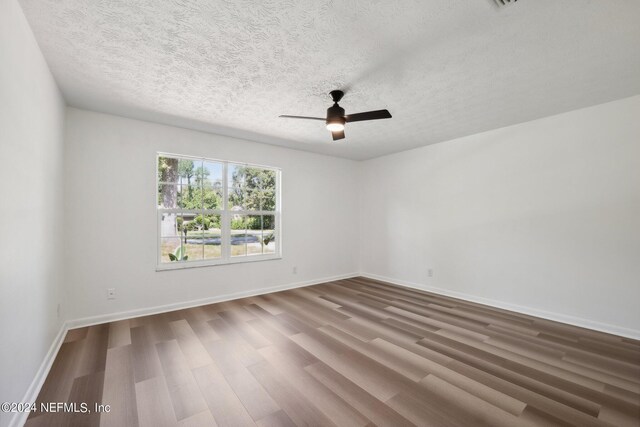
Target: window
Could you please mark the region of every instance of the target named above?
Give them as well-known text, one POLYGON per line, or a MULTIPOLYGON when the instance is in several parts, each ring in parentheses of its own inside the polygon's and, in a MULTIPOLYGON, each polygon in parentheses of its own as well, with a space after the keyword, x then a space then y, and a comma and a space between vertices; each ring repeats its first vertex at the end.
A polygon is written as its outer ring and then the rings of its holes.
POLYGON ((280 222, 279 193, 280 171, 276 168, 194 157, 159 153, 157 157, 157 210, 158 232, 158 269, 167 269, 220 264, 278 258, 280 254, 279 226, 280 222))

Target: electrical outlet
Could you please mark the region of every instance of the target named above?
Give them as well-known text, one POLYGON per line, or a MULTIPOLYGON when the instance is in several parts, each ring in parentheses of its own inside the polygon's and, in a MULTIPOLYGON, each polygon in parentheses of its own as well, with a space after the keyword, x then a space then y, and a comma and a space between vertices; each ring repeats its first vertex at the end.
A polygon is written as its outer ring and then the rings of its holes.
POLYGON ((294 274, 297 274, 297 266, 294 266, 292 270, 293 275, 294 274))
POLYGON ((115 289, 116 288, 108 288, 107 291, 107 299, 114 299, 116 298, 115 289))
POLYGON ((433 269, 429 268, 427 272, 428 272, 428 277, 433 277, 433 269))

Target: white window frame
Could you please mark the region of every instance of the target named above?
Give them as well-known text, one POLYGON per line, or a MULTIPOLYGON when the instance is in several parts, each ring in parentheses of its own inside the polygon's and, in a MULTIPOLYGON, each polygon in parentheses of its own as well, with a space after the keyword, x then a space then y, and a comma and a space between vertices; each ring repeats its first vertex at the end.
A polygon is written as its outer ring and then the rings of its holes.
POLYGON ((156 271, 160 271, 242 263, 281 259, 282 255, 281 232, 281 168, 245 162, 163 152, 156 152, 155 169, 156 177, 155 181, 154 200, 157 216, 156 255, 157 259, 156 266, 156 271), (215 210, 207 209, 184 209, 178 208, 174 209, 162 208, 158 206, 158 189, 160 184, 158 170, 158 162, 160 157, 169 157, 181 159, 216 162, 223 165, 223 184, 222 209, 215 210), (161 226, 162 217, 163 213, 190 213, 208 215, 220 215, 221 235, 221 257, 216 259, 184 261, 163 262, 161 250, 162 245, 161 226), (228 197, 229 177, 227 176, 229 164, 268 169, 276 172, 275 211, 249 210, 237 210, 231 211, 228 205, 228 197), (274 216, 275 226, 273 231, 274 235, 275 250, 274 254, 231 256, 231 218, 235 215, 249 215, 254 216, 265 215, 274 216))

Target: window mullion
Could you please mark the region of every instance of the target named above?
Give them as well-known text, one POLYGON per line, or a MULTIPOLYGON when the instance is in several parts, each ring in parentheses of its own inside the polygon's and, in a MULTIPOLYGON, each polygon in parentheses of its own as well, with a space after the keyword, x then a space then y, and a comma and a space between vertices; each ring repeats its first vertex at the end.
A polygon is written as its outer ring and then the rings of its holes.
POLYGON ((157 260, 159 266, 162 262, 162 249, 161 251, 162 243, 162 226, 161 228, 162 223, 161 220, 163 212, 161 210, 157 210, 157 246, 156 250, 157 260))
MULTIPOLYGON (((202 260, 205 260, 205 251, 204 236, 205 226, 204 228, 205 220, 205 214, 204 209, 205 211, 204 190, 204 173, 200 180, 200 211, 201 223, 202 229, 200 234, 201 242, 201 250, 202 260)), ((204 172, 204 164, 205 162, 203 158, 201 162, 201 167, 204 172)))
POLYGON ((228 162, 223 162, 223 183, 222 187, 223 189, 223 212, 221 218, 221 234, 222 238, 221 247, 221 255, 224 260, 229 260, 231 255, 230 240, 230 228, 231 224, 229 212, 228 199, 228 162))

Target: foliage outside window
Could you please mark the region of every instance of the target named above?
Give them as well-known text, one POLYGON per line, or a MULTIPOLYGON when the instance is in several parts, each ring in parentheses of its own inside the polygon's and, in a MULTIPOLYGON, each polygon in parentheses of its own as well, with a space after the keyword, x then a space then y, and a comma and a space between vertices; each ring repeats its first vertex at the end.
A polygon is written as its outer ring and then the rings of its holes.
POLYGON ((278 234, 279 214, 279 170, 274 168, 208 159, 166 154, 159 154, 157 158, 157 200, 159 243, 158 263, 160 268, 167 268, 228 263, 278 257, 280 253, 278 234))

